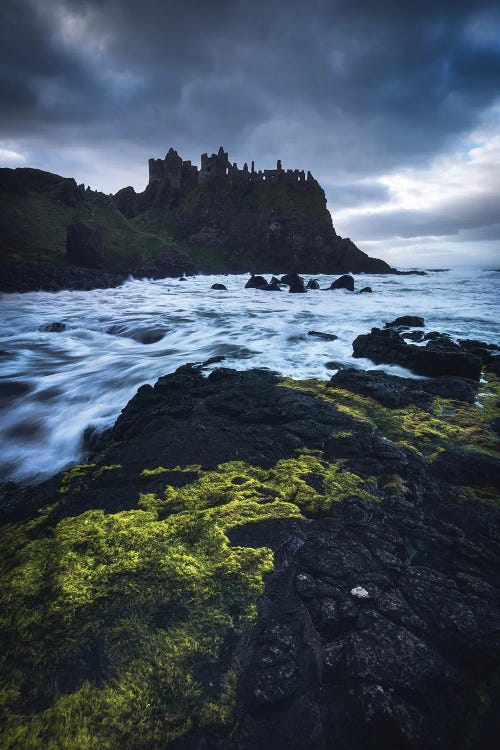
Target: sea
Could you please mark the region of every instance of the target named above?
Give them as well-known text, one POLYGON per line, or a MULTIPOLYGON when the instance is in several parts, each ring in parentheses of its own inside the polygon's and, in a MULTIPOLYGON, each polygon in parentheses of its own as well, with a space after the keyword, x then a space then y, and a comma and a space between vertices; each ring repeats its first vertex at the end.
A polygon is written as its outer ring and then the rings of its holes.
MULTIPOLYGON (((320 290, 299 294, 244 289, 249 275, 200 275, 183 280, 128 280, 118 288, 83 291, 38 292, 0 296, 0 481, 37 482, 85 459, 84 433, 89 426, 100 431, 111 425, 141 384, 150 383, 186 363, 201 363, 215 356, 225 360, 206 369, 221 366, 238 369, 265 368, 293 378, 330 378, 339 365, 378 369, 412 378, 412 373, 398 366, 375 366, 368 360, 352 358, 352 343, 355 337, 404 314, 423 316, 426 332, 435 330, 449 334, 455 339, 472 338, 491 343, 500 343, 500 273, 494 270, 431 270, 424 275, 354 275, 356 291, 370 285, 373 294, 320 290), (328 341, 309 335, 309 330, 336 335, 336 340, 328 341), (210 290, 213 283, 225 283, 227 291, 210 290), (54 323, 64 324, 63 331, 46 330, 54 323)), ((316 276, 321 287, 328 287, 336 276, 316 276)))

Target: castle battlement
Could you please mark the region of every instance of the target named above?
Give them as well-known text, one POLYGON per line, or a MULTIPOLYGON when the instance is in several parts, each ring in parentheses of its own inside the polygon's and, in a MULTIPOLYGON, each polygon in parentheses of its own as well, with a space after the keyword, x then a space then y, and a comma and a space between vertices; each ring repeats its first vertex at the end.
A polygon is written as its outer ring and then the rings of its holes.
POLYGON ((248 182, 264 182, 293 184, 301 182, 316 182, 310 171, 283 169, 281 160, 277 161, 276 169, 255 171, 255 162, 251 161, 251 169, 246 162, 241 170, 236 163, 231 163, 228 154, 221 146, 218 152, 210 156, 206 153, 201 155, 201 165, 199 169, 189 161, 184 161, 174 149, 170 148, 163 160, 153 158, 149 160, 149 184, 164 180, 168 181, 172 188, 179 190, 183 190, 220 178, 231 184, 242 184, 248 182))

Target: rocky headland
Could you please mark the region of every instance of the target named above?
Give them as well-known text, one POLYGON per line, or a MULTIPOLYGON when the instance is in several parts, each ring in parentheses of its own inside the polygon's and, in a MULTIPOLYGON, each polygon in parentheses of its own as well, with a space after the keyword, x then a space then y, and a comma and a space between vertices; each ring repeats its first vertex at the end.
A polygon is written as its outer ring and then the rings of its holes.
POLYGON ((0 249, 3 264, 0 291, 8 292, 33 290, 86 289, 120 284, 129 275, 154 278, 177 277, 185 273, 244 272, 255 270, 315 273, 396 273, 389 265, 362 252, 350 239, 342 238, 335 232, 323 189, 310 173, 283 169, 279 161, 275 170, 256 171, 245 164, 242 170, 229 161, 228 154, 221 148, 217 154, 201 156, 201 169, 184 160, 171 148, 164 159, 150 159, 149 182, 144 192, 138 193, 130 186, 108 196, 77 183, 72 179, 30 168, 0 169, 0 249))
POLYGON ((400 378, 375 370, 341 369, 329 380, 291 380, 263 370, 236 371, 219 366, 206 375, 208 363, 187 365, 138 390, 109 431, 88 435, 88 461, 35 487, 4 486, 1 499, 2 609, 1 628, 3 748, 171 748, 175 750, 310 750, 386 748, 401 750, 492 750, 496 747, 499 685, 498 539, 500 486, 498 349, 493 345, 426 334, 423 321, 396 321, 353 342, 359 356, 429 369, 424 378, 400 378), (417 332, 430 336, 426 347, 408 343, 417 332), (428 353, 416 358, 413 347, 428 353))

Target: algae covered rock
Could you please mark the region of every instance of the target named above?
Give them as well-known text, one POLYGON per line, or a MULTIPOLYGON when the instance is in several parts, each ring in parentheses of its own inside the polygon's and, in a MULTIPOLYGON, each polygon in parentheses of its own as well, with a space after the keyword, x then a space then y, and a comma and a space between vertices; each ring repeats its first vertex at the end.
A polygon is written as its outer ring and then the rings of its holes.
POLYGON ((110 431, 97 440, 91 460, 37 486, 3 488, 0 492, 0 611, 2 744, 7 748, 64 748, 68 750, 194 748, 250 750, 271 746, 284 750, 326 747, 355 750, 371 746, 437 748, 448 750, 472 746, 492 748, 495 705, 494 667, 499 654, 495 631, 500 623, 495 585, 499 573, 495 547, 499 524, 497 440, 491 426, 499 396, 499 381, 491 374, 483 384, 463 382, 463 394, 476 393, 481 405, 458 400, 461 387, 431 380, 412 387, 406 379, 346 374, 331 381, 293 381, 262 370, 242 372, 221 368, 204 377, 202 367, 190 365, 139 389, 110 431))

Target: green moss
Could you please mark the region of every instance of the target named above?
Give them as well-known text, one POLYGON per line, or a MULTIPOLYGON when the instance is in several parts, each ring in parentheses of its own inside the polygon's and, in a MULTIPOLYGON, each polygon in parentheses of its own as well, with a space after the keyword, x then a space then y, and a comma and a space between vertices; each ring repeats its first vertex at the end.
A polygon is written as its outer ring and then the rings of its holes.
POLYGON ((98 470, 93 473, 93 478, 97 478, 101 476, 106 473, 112 472, 123 468, 123 464, 112 464, 114 465, 101 466, 98 470))
POLYGON ((87 482, 95 465, 96 464, 86 464, 84 465, 76 465, 69 470, 63 473, 59 492, 65 494, 70 492, 74 493, 80 491, 87 486, 87 482))
POLYGON ((324 381, 314 379, 297 382, 287 378, 282 379, 282 386, 310 393, 335 405, 338 410, 349 415, 358 421, 369 422, 384 436, 400 444, 417 450, 428 456, 435 455, 438 451, 460 444, 489 452, 498 452, 498 440, 488 423, 491 418, 498 415, 498 409, 495 405, 500 397, 500 381, 494 376, 489 374, 481 385, 478 397, 480 401, 474 405, 438 398, 434 399, 430 408, 424 408, 414 405, 410 405, 400 408, 385 407, 374 399, 342 389, 329 387, 324 381))
POLYGON ((187 732, 193 724, 228 721, 232 705, 228 687, 229 664, 212 696, 203 691, 197 672, 204 663, 219 660, 227 640, 237 634, 255 614, 256 599, 263 591, 263 576, 273 568, 270 550, 230 547, 223 531, 206 513, 180 513, 160 521, 154 512, 135 510, 108 516, 98 510, 60 521, 48 537, 44 536, 43 521, 3 530, 2 540, 3 566, 2 613, 0 621, 4 683, 0 708, 5 724, 2 748, 69 748, 164 747, 166 742, 187 732))
MULTIPOLYGON (((54 522, 43 516, 28 523, 3 527, 0 536, 0 560, 3 584, 0 596, 0 664, 5 683, 0 695, 0 712, 5 728, 2 750, 18 748, 84 750, 124 747, 157 749, 199 725, 216 736, 232 722, 237 666, 234 657, 234 641, 256 614, 256 605, 274 561, 271 550, 230 546, 226 534, 232 527, 265 519, 298 518, 326 510, 331 504, 354 492, 373 499, 363 488, 363 480, 310 452, 279 462, 269 470, 231 461, 210 472, 194 466, 169 470, 159 467, 142 473, 165 480, 161 494, 141 494, 138 509, 110 514, 95 510, 54 522), (180 471, 190 472, 191 482, 180 488, 169 484, 169 478, 180 471)), ((63 475, 64 493, 76 492, 118 466, 95 467, 91 464, 75 467, 63 475)))
POLYGON ((199 472, 202 468, 198 465, 187 465, 189 466, 182 467, 178 466, 172 469, 167 469, 161 466, 151 469, 145 469, 142 471, 140 476, 143 478, 147 478, 153 476, 159 475, 178 474, 178 473, 191 474, 194 472, 199 472))
POLYGON ((178 512, 211 509, 214 518, 228 517, 232 526, 252 520, 252 513, 256 518, 293 516, 303 514, 312 515, 326 511, 334 500, 341 500, 348 495, 357 494, 371 500, 377 499, 363 489, 364 480, 356 475, 344 470, 342 466, 322 461, 316 452, 305 452, 292 459, 281 460, 272 469, 266 470, 240 462, 231 462, 220 465, 216 471, 205 472, 199 471, 199 478, 184 487, 179 488, 167 485, 162 499, 153 494, 141 495, 140 507, 158 512, 162 517, 178 512))

